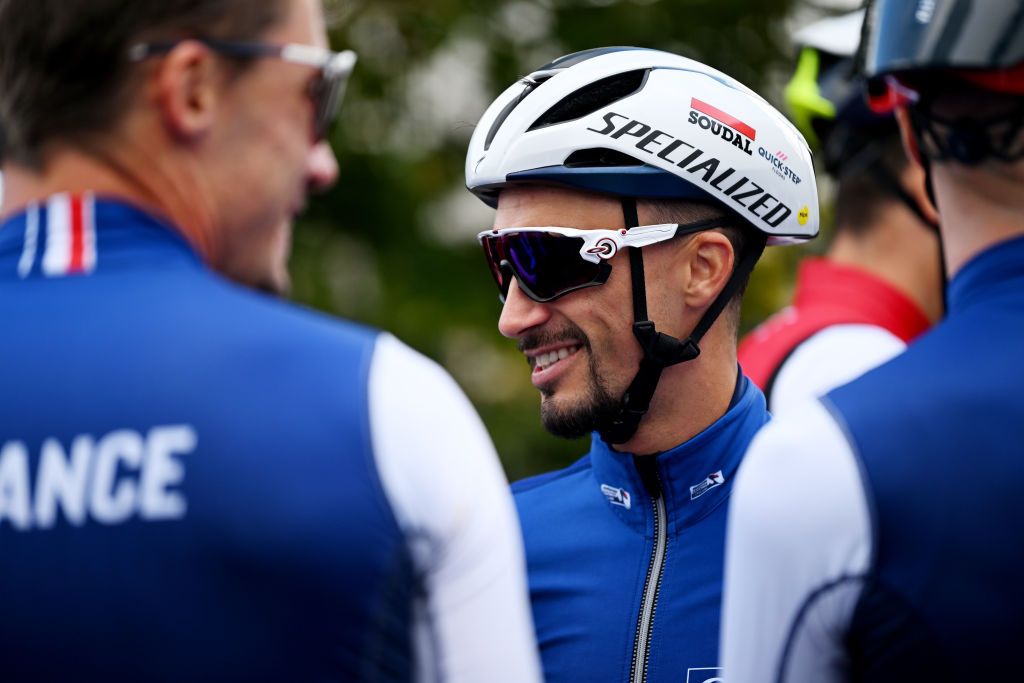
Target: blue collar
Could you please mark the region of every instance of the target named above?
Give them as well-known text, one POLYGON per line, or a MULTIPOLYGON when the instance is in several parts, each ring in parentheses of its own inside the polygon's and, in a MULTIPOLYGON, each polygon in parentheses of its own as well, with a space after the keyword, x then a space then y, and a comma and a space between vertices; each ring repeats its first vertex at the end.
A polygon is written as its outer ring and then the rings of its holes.
POLYGON ((963 266, 950 283, 948 293, 950 314, 958 314, 975 305, 982 304, 1003 293, 1008 293, 1018 296, 1024 291, 1024 237, 1017 237, 992 246, 974 257, 963 266))
POLYGON ((0 281, 18 280, 99 274, 137 266, 141 261, 149 266, 165 262, 186 262, 199 266, 200 259, 178 230, 168 223, 130 204, 113 199, 96 197, 89 193, 74 194, 63 193, 49 197, 45 202, 34 204, 0 224, 0 281))
POLYGON ((733 402, 725 414, 697 435, 672 449, 656 455, 637 456, 612 450, 595 432, 592 437, 590 460, 598 485, 612 509, 626 524, 646 534, 652 531, 652 498, 644 484, 640 468, 650 465, 653 458, 665 500, 670 535, 677 534, 705 517, 727 500, 737 468, 753 435, 769 420, 763 393, 741 373, 738 380, 733 402))

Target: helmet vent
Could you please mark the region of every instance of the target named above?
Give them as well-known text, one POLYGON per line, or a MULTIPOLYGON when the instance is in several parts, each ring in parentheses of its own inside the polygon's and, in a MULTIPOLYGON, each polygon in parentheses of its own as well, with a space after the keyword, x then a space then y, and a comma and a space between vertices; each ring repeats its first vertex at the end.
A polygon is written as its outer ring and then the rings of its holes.
POLYGON ((523 79, 524 88, 520 94, 509 102, 499 113, 487 134, 484 146, 485 151, 489 150, 491 144, 499 129, 514 109, 530 94, 534 91, 534 89, 551 76, 544 76, 546 77, 535 79, 523 79))
POLYGON ((614 75, 596 81, 570 94, 554 105, 535 121, 528 130, 534 130, 541 127, 578 119, 639 91, 643 86, 648 70, 643 69, 614 75))
POLYGON ((643 166, 643 162, 619 151, 602 148, 579 149, 568 156, 563 164, 566 168, 620 167, 643 166))

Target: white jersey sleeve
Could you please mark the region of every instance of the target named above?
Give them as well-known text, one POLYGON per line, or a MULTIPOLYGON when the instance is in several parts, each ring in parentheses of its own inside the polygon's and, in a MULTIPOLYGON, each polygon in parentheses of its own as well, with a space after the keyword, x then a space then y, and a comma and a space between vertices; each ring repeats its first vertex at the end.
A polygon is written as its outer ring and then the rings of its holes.
POLYGON ((842 324, 828 327, 813 335, 798 346, 779 369, 771 389, 770 408, 773 414, 780 415, 809 399, 821 396, 889 360, 906 349, 906 344, 899 338, 881 327, 864 324, 842 324))
POLYGON ((524 682, 540 681, 540 669, 529 606, 521 533, 508 485, 487 432, 469 401, 442 367, 419 355, 389 334, 379 336, 370 372, 369 401, 373 447, 384 489, 407 538, 411 539, 413 560, 426 585, 426 600, 414 624, 418 655, 418 680, 524 682))
POLYGON ((766 426, 755 438, 739 470, 731 498, 728 527, 722 632, 722 655, 725 678, 729 683, 790 682, 802 681, 824 683, 846 680, 847 664, 843 644, 871 557, 871 523, 860 467, 843 430, 819 400, 807 402, 766 426))

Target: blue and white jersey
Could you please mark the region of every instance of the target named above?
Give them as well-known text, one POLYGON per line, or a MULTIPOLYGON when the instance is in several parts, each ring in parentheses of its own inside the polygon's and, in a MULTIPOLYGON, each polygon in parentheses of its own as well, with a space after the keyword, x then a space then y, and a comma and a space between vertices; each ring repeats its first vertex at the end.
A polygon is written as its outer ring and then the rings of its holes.
POLYGON ((977 256, 961 269, 949 286, 949 317, 889 363, 773 422, 755 440, 739 474, 731 509, 723 637, 724 672, 731 683, 770 681, 912 681, 1019 680, 1019 648, 1024 639, 1024 421, 1022 343, 1024 336, 1024 238, 1001 243, 977 256))
POLYGON ((514 508, 489 438, 468 402, 444 371, 386 334, 333 320, 233 285, 209 271, 171 225, 126 204, 83 195, 57 195, 0 225, 0 666, 3 680, 245 681, 268 680, 539 680, 514 508))
POLYGON ((518 482, 513 487, 525 538, 531 598, 545 676, 549 683, 587 681, 702 683, 719 681, 718 638, 727 502, 739 462, 756 431, 768 420, 763 394, 741 375, 731 407, 723 416, 689 441, 658 455, 635 456, 613 450, 595 434, 589 454, 567 469, 518 482))

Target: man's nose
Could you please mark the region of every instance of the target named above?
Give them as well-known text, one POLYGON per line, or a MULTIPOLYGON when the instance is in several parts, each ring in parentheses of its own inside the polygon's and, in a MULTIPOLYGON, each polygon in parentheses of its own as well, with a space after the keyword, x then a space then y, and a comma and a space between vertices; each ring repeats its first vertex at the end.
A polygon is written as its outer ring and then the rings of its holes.
POLYGON ((551 317, 549 306, 534 301, 524 294, 518 285, 518 280, 513 278, 509 287, 498 323, 499 332, 504 336, 511 338, 518 338, 530 329, 546 323, 551 317))
POLYGON ((337 160, 329 144, 325 141, 320 141, 312 147, 307 158, 306 173, 308 189, 312 192, 323 191, 331 187, 338 180, 339 170, 337 160))

